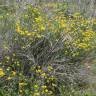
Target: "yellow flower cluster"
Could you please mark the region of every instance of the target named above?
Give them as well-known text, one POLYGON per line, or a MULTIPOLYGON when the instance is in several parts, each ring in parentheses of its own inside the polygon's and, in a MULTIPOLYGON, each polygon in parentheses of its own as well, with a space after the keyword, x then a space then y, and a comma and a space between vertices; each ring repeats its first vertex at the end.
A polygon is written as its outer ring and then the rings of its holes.
POLYGON ((44 16, 40 13, 40 9, 39 11, 38 8, 35 7, 35 8, 32 6, 28 6, 29 13, 26 13, 27 9, 23 14, 23 17, 22 18, 24 19, 23 23, 23 27, 21 23, 21 18, 18 19, 16 23, 16 32, 23 36, 31 37, 42 38, 43 35, 40 33, 46 30, 45 21, 47 21, 43 18, 44 16), (30 18, 30 23, 28 22, 29 20, 30 18), (29 27, 30 24, 30 29, 29 27))
POLYGON ((60 22, 60 27, 62 28, 66 28, 67 26, 67 20, 64 18, 65 19, 61 19, 60 22))
POLYGON ((85 49, 85 50, 88 49, 89 45, 88 47, 88 44, 84 43, 79 43, 78 46, 78 48, 85 49))
POLYGON ((43 95, 52 96, 53 92, 51 90, 50 92, 46 85, 44 85, 38 86, 37 84, 35 85, 34 86, 34 90, 35 88, 33 96, 42 96, 43 95), (40 88, 41 90, 42 91, 39 90, 40 88))
POLYGON ((5 74, 2 68, 0 68, 0 77, 3 77, 5 74))
MULTIPOLYGON (((89 20, 88 18, 84 18, 80 13, 76 13, 69 15, 64 15, 64 13, 60 12, 55 14, 57 15, 55 16, 54 16, 49 20, 48 25, 49 31, 53 32, 53 33, 55 36, 59 36, 60 39, 61 36, 61 38, 66 40, 64 41, 66 48, 65 53, 66 55, 70 54, 74 57, 78 55, 79 57, 80 52, 78 51, 82 50, 80 51, 85 51, 85 52, 90 50, 95 47, 92 41, 92 40, 94 41, 96 36, 96 32, 94 32, 92 25, 92 23, 95 24, 94 22, 96 22, 94 18, 94 20, 89 20), (76 49, 74 51, 70 50, 72 49, 76 49)), ((57 37, 55 37, 57 38, 59 38, 57 37)))
POLYGON ((26 30, 25 31, 23 30, 22 29, 20 25, 20 21, 19 20, 16 24, 16 32, 23 36, 33 37, 37 36, 35 37, 42 37, 42 36, 35 32, 30 32, 26 30))
POLYGON ((50 87, 53 88, 55 84, 54 85, 55 78, 56 80, 55 76, 52 75, 53 71, 52 65, 51 67, 50 65, 46 67, 44 71, 43 68, 45 67, 41 66, 43 67, 39 66, 38 65, 35 69, 34 67, 34 71, 36 68, 36 74, 34 74, 38 77, 36 78, 40 78, 42 79, 37 80, 36 80, 35 84, 36 82, 38 83, 34 85, 34 95, 32 96, 36 96, 39 95, 37 96, 41 95, 40 96, 44 95, 48 96, 46 95, 51 96, 53 93, 51 89, 49 89, 49 86, 45 84, 47 83, 52 86, 50 87), (40 82, 41 80, 42 84, 41 82, 41 86, 38 82, 39 81, 40 82), (42 80, 43 79, 44 82, 42 82, 42 80), (45 81, 46 81, 47 82, 45 82, 45 81), (40 92, 40 90, 41 90, 41 91, 40 92))
POLYGON ((91 41, 89 40, 95 36, 95 32, 91 29, 87 30, 85 31, 87 32, 83 32, 82 35, 84 36, 84 40, 87 41, 91 41))

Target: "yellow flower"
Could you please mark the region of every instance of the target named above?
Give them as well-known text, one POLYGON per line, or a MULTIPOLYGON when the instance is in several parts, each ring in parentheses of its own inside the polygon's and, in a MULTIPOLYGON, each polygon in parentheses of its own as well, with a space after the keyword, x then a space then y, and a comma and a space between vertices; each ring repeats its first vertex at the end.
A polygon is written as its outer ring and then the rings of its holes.
POLYGON ((47 87, 48 86, 44 85, 40 87, 42 87, 42 89, 46 89, 47 87))
POLYGON ((23 86, 27 85, 27 83, 21 82, 19 84, 20 87, 23 86))
POLYGON ((46 73, 42 73, 41 76, 44 77, 46 76, 46 73))
POLYGON ((19 34, 24 35, 25 35, 25 32, 21 30, 19 33, 19 34))
POLYGON ((61 20, 60 23, 61 27, 63 27, 63 28, 67 26, 66 22, 64 21, 66 20, 61 20))
POLYGON ((53 69, 52 66, 48 66, 48 71, 51 71, 53 69))
POLYGON ((38 23, 42 21, 42 17, 40 16, 37 18, 35 18, 35 21, 38 23))
POLYGON ((42 72, 43 71, 39 69, 35 71, 37 72, 38 73, 42 72))
POLYGON ((23 92, 20 88, 19 92, 22 93, 23 92))
POLYGON ((27 33, 27 36, 31 36, 32 34, 31 33, 27 33))
POLYGON ((87 31, 82 33, 83 36, 91 38, 91 37, 95 35, 93 31, 91 30, 87 30, 87 31))
POLYGON ((18 24, 16 30, 17 32, 21 32, 20 26, 18 24))
POLYGON ((40 93, 38 91, 36 94, 35 92, 33 96, 40 96, 40 93))
POLYGON ((10 67, 9 67, 5 70, 9 71, 10 69, 10 67))
POLYGON ((13 78, 9 76, 7 79, 7 80, 11 80, 13 78))
POLYGON ((40 28, 41 31, 44 31, 45 30, 45 26, 43 25, 41 25, 40 28))
POLYGON ((15 76, 16 74, 16 72, 14 71, 12 71, 12 76, 15 76))
POLYGON ((11 58, 8 56, 4 57, 8 60, 11 58))
POLYGON ((26 34, 30 33, 26 30, 25 32, 24 30, 25 34, 26 34))
POLYGON ((51 80, 52 80, 52 81, 56 79, 54 78, 56 77, 52 76, 48 79, 51 80))
POLYGON ((48 89, 46 89, 45 91, 47 94, 48 90, 48 89))
POLYGON ((79 45, 78 43, 78 47, 84 49, 88 48, 89 47, 88 44, 84 43, 80 43, 79 45))
POLYGON ((5 74, 2 68, 0 68, 0 77, 3 77, 5 74))
POLYGON ((34 85, 34 88, 38 88, 39 86, 38 85, 34 85))

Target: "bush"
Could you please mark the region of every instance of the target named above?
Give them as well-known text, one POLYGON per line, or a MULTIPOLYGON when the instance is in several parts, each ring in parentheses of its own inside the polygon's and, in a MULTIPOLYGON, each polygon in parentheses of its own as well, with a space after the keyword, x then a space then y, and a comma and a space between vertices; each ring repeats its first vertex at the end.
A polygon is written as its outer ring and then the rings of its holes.
POLYGON ((74 13, 70 14, 65 10, 62 9, 66 7, 64 4, 57 3, 52 5, 49 2, 48 7, 55 5, 50 11, 51 12, 53 12, 51 16, 48 16, 44 10, 38 5, 39 6, 26 5, 22 13, 18 16, 16 15, 18 10, 14 9, 9 10, 1 9, 2 13, 0 17, 1 27, 0 25, 1 30, 0 35, 3 37, 0 37, 0 47, 1 45, 0 52, 0 94, 3 96, 18 96, 16 95, 25 96, 69 96, 70 94, 73 96, 77 95, 76 91, 79 91, 81 86, 86 89, 84 86, 89 84, 87 82, 83 82, 83 78, 79 78, 79 69, 83 66, 84 66, 82 62, 84 61, 89 54, 90 56, 90 52, 94 51, 95 47, 95 39, 96 35, 95 30, 96 20, 94 19, 90 20, 79 13, 74 13), (55 6, 59 10, 53 10, 55 6))

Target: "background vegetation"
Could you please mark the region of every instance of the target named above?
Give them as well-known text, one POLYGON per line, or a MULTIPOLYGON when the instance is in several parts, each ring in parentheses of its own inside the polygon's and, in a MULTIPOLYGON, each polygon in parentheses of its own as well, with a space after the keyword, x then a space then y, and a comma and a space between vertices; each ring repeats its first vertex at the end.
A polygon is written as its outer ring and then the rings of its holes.
POLYGON ((0 96, 96 96, 96 67, 96 50, 95 52, 96 46, 96 17, 95 6, 96 0, 69 0, 65 1, 57 0, 59 1, 53 0, 45 0, 47 1, 39 0, 38 1, 34 0, 17 1, 11 0, 1 0, 0 3, 0 96))

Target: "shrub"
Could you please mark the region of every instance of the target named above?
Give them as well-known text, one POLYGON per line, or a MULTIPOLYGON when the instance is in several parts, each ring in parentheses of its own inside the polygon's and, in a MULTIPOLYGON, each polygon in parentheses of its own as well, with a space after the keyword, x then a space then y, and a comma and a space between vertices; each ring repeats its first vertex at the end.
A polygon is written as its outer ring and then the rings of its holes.
POLYGON ((83 82, 82 78, 80 79, 78 75, 79 75, 79 70, 83 64, 82 63, 85 58, 95 49, 95 39, 96 35, 95 30, 95 19, 90 20, 79 13, 74 13, 70 14, 64 10, 62 9, 63 5, 59 3, 60 4, 54 3, 53 5, 49 3, 48 5, 49 7, 55 5, 50 11, 53 12, 51 16, 48 16, 42 9, 38 4, 38 6, 26 5, 25 8, 18 18, 15 14, 17 13, 16 9, 14 10, 15 12, 9 10, 9 11, 5 12, 5 9, 1 11, 5 14, 1 14, 0 19, 2 23, 1 27, 0 25, 1 30, 0 35, 3 37, 0 37, 1 43, 0 42, 1 47, 0 52, 0 85, 1 89, 0 90, 0 94, 4 95, 13 96, 18 96, 16 95, 25 96, 44 96, 65 96, 63 95, 69 96, 70 94, 73 96, 79 94, 74 92, 80 90, 80 86, 84 86, 86 82, 83 82), (53 11, 55 6, 58 10, 53 11))

